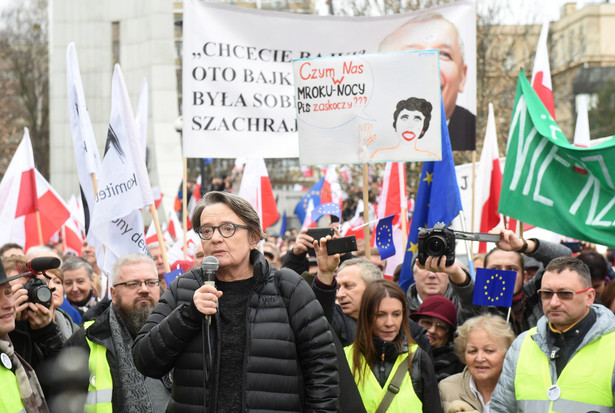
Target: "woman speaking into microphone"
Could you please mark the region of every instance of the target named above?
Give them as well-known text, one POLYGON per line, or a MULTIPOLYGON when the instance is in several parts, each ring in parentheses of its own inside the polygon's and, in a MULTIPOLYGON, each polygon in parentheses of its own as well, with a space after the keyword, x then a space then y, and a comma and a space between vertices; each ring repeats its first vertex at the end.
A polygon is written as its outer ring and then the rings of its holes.
POLYGON ((337 411, 338 379, 336 352, 328 323, 308 284, 297 273, 287 269, 279 270, 269 264, 256 247, 264 236, 257 213, 245 199, 227 192, 209 192, 200 201, 192 217, 193 228, 201 238, 204 254, 218 259, 219 266, 215 274, 215 285, 205 284, 206 278, 203 269, 196 269, 176 279, 165 293, 135 340, 133 354, 136 366, 146 376, 161 377, 173 368, 173 387, 168 412, 233 412, 244 411, 333 412, 337 411))

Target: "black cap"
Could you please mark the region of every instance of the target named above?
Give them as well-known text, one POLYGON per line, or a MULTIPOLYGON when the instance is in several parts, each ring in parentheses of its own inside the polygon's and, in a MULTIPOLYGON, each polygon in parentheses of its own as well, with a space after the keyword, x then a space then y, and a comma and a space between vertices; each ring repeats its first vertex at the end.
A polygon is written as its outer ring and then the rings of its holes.
POLYGON ((2 285, 16 279, 23 277, 24 276, 28 274, 21 274, 8 278, 1 260, 0 258, 0 285, 2 285))

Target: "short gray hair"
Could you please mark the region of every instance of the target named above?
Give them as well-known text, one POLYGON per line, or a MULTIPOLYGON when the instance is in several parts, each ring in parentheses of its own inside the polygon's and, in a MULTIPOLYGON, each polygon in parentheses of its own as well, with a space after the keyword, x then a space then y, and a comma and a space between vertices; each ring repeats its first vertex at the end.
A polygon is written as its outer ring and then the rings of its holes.
POLYGON ((378 279, 384 279, 381 270, 370 260, 361 256, 360 258, 354 258, 346 260, 339 266, 338 272, 347 267, 355 265, 359 267, 360 275, 366 284, 378 279))
POLYGON ((480 316, 473 317, 464 322, 457 330, 457 336, 454 341, 455 351, 463 363, 466 363, 465 355, 469 333, 477 331, 485 331, 489 337, 499 342, 507 351, 516 337, 509 324, 500 316, 488 313, 480 316))
POLYGON ((239 218, 243 220, 248 227, 249 234, 256 236, 259 241, 263 239, 267 236, 262 232, 260 220, 258 214, 247 200, 237 195, 226 192, 212 191, 205 194, 198 204, 192 215, 191 221, 193 228, 197 228, 201 226, 201 215, 204 209, 208 206, 216 204, 224 204, 236 214, 239 218))
POLYGON ((155 263, 153 259, 147 255, 139 253, 131 253, 118 258, 115 262, 110 273, 111 285, 115 285, 119 280, 122 267, 129 265, 144 263, 151 264, 153 273, 152 274, 153 278, 158 278, 158 274, 155 263))
POLYGON ((90 279, 93 280, 94 276, 94 272, 92 266, 88 261, 83 258, 74 256, 76 257, 71 257, 66 260, 62 265, 62 272, 76 270, 83 267, 86 271, 90 279))

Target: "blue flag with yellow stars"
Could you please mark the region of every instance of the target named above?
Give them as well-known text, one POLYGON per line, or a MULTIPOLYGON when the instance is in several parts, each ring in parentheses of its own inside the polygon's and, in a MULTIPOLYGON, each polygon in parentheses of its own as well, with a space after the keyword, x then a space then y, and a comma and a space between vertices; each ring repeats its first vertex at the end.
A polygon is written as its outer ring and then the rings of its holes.
POLYGON ((418 245, 418 234, 419 228, 432 228, 436 223, 441 222, 449 225, 462 209, 460 195, 456 177, 455 168, 443 104, 441 104, 441 123, 442 161, 432 161, 423 163, 418 190, 415 202, 415 206, 409 231, 407 245, 399 281, 400 287, 406 292, 414 281, 413 274, 413 266, 417 255, 418 245))
POLYGON ((393 220, 397 214, 394 214, 387 217, 380 219, 377 224, 376 231, 376 235, 375 242, 380 254, 381 259, 383 260, 394 255, 396 251, 393 240, 393 220))
POLYGON ((517 272, 513 271, 479 268, 477 268, 473 298, 473 305, 481 305, 505 307, 511 307, 517 272))
POLYGON ((296 216, 298 217, 300 223, 303 223, 305 220, 310 199, 311 199, 313 204, 314 208, 318 207, 321 203, 321 196, 322 188, 324 181, 324 176, 311 188, 308 191, 302 198, 296 206, 294 211, 296 216))
POLYGON ((332 215, 337 217, 339 222, 341 219, 341 209, 339 203, 330 202, 332 203, 327 203, 319 205, 312 213, 312 222, 318 221, 318 219, 324 215, 332 215))

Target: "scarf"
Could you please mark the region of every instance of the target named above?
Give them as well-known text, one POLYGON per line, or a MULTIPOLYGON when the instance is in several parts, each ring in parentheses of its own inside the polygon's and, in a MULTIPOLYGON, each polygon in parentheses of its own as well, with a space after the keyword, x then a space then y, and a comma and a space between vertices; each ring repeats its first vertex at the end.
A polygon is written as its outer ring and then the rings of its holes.
POLYGON ((125 323, 117 311, 114 305, 112 305, 109 314, 109 319, 111 334, 118 366, 118 375, 120 382, 118 395, 122 398, 123 411, 141 413, 147 413, 153 411, 152 404, 145 382, 145 377, 136 369, 131 352, 131 346, 133 342, 133 338, 125 323))
POLYGON ((36 375, 30 365, 17 354, 14 350, 12 342, 5 336, 0 339, 0 353, 6 353, 12 364, 12 370, 16 376, 21 400, 26 412, 31 413, 37 412, 45 413, 49 412, 48 407, 45 400, 44 395, 36 375))

